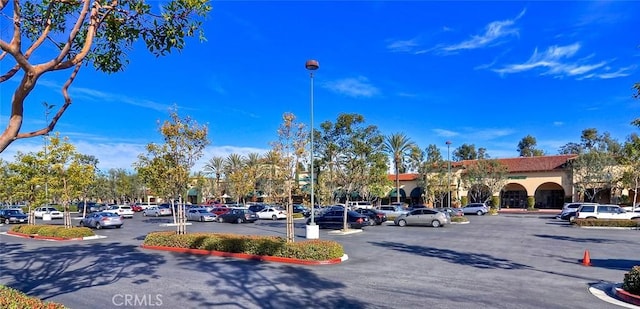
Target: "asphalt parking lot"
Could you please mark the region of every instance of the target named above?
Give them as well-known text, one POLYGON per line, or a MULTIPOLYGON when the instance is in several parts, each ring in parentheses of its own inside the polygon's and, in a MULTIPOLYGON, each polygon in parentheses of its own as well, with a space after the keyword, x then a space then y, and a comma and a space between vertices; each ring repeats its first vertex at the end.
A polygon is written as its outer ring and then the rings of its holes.
MULTIPOLYGON (((593 284, 622 282, 624 273, 639 262, 640 230, 577 229, 546 215, 527 215, 469 216, 470 224, 448 226, 443 228, 382 226, 366 227, 363 233, 348 235, 330 235, 327 230, 320 230, 320 238, 336 240, 342 244, 350 259, 339 265, 307 266, 248 261, 228 258, 198 256, 141 249, 140 244, 148 232, 175 229, 159 225, 171 221, 171 217, 149 218, 137 214, 133 219, 127 219, 123 228, 96 231, 108 238, 77 242, 56 242, 31 240, 1 235, 0 259, 0 282, 44 299, 60 302, 72 308, 160 307, 165 308, 400 308, 620 308, 595 298, 587 289, 593 284), (590 252, 592 266, 583 266, 580 262, 586 249, 590 252)), ((255 235, 285 235, 285 221, 268 221, 251 224, 208 223, 193 222, 188 231, 226 232, 255 235)), ((296 241, 304 241, 304 219, 296 222, 296 241)))

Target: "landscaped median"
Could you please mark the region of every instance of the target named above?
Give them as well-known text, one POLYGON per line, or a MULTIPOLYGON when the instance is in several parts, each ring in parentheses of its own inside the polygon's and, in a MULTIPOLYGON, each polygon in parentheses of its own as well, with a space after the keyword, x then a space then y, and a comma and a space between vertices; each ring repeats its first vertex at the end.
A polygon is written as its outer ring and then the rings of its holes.
POLYGON ((47 240, 82 240, 86 237, 96 236, 95 234, 91 229, 84 227, 68 227, 52 225, 18 225, 11 228, 6 234, 29 238, 47 240))
POLYGON ((308 265, 318 265, 337 264, 346 259, 342 245, 334 241, 322 240, 310 240, 288 243, 283 237, 269 236, 253 236, 216 233, 199 233, 177 234, 173 232, 155 232, 147 235, 141 247, 148 249, 160 250, 184 253, 210 255, 224 257, 231 257, 263 261, 308 265))
POLYGON ((9 308, 48 309, 65 309, 66 307, 61 304, 50 302, 45 302, 37 298, 31 297, 17 290, 4 286, 0 285, 0 308, 9 308))
POLYGON ((611 228, 634 229, 640 229, 640 220, 623 219, 575 219, 571 222, 573 226, 592 228, 611 228))

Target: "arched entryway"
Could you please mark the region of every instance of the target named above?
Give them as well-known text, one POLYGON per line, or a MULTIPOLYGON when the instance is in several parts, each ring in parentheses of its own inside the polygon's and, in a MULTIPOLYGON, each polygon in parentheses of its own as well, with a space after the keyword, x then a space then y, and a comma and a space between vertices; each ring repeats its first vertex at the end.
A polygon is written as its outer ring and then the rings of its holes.
POLYGON ((411 205, 416 204, 422 204, 424 203, 422 195, 424 191, 423 191, 422 187, 415 187, 410 193, 410 203, 411 205))
POLYGON ((542 184, 537 188, 534 196, 535 200, 534 206, 537 208, 554 209, 562 209, 564 202, 565 192, 561 185, 556 183, 548 182, 542 184))
POLYGON ((502 188, 500 199, 501 208, 527 208, 527 192, 525 188, 521 185, 516 183, 509 183, 502 188))

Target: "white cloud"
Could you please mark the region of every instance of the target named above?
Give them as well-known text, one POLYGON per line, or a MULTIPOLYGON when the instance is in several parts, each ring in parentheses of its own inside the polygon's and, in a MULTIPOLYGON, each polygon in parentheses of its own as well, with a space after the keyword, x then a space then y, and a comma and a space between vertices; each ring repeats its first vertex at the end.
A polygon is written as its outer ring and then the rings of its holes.
POLYGON ((533 70, 538 70, 540 75, 550 75, 554 77, 574 77, 578 79, 599 78, 603 79, 620 77, 629 75, 631 70, 636 68, 632 66, 620 69, 614 72, 610 72, 610 68, 607 65, 608 61, 602 61, 595 63, 587 63, 593 56, 586 57, 572 61, 571 58, 576 56, 581 47, 580 43, 563 46, 552 46, 543 52, 539 52, 536 47, 532 55, 526 62, 518 64, 511 64, 492 71, 502 74, 510 74, 523 72, 533 70))
POLYGON ((409 52, 419 45, 416 38, 413 39, 407 40, 397 40, 393 41, 387 45, 387 49, 393 52, 409 52))
POLYGON ((372 97, 378 95, 380 92, 376 87, 369 83, 368 78, 360 76, 356 78, 346 78, 328 82, 324 83, 322 87, 337 93, 353 97, 372 97))
POLYGON ((526 10, 522 10, 520 14, 513 19, 500 21, 494 21, 485 26, 485 32, 479 35, 474 35, 469 39, 459 43, 439 47, 441 50, 449 52, 455 51, 481 48, 489 46, 500 42, 500 39, 510 36, 519 36, 519 29, 514 27, 516 21, 525 15, 526 10))
POLYGON ((450 137, 457 136, 460 134, 454 131, 443 129, 434 129, 432 130, 436 135, 444 137, 450 137))
MULTIPOLYGON (((171 105, 155 102, 150 100, 135 98, 119 94, 105 92, 89 88, 78 87, 74 86, 69 89, 70 97, 77 99, 79 98, 87 100, 103 102, 117 102, 150 109, 158 111, 165 112, 171 107, 171 105)), ((41 80, 38 84, 50 88, 54 88, 58 90, 62 88, 62 85, 46 80, 41 80)))
POLYGON ((470 133, 466 135, 469 140, 478 140, 480 141, 485 140, 490 140, 501 137, 510 135, 514 133, 514 130, 510 129, 493 129, 490 128, 486 129, 477 129, 469 130, 470 133))
POLYGON ((554 121, 553 124, 555 126, 560 126, 564 125, 564 122, 560 121, 554 121))
MULTIPOLYGON (((81 140, 70 136, 70 143, 74 145, 79 153, 96 157, 99 161, 98 168, 103 171, 118 168, 133 171, 133 163, 137 161, 140 154, 146 154, 146 143, 124 142, 107 142, 110 138, 94 136, 87 136, 81 140)), ((234 153, 245 156, 250 153, 255 153, 264 154, 269 150, 249 147, 223 146, 210 146, 205 148, 203 157, 192 167, 192 172, 196 172, 201 171, 208 160, 214 156, 220 156, 225 158, 234 153)), ((43 140, 39 138, 19 139, 9 146, 4 152, 0 153, 0 159, 10 162, 15 161, 15 156, 18 151, 25 153, 42 151, 43 147, 43 140)))

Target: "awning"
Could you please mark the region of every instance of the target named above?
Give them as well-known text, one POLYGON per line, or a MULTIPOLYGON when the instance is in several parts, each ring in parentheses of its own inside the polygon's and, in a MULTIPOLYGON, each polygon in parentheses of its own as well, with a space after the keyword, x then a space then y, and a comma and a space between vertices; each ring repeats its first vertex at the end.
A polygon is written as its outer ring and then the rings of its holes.
MULTIPOLYGON (((391 190, 391 192, 387 195, 392 198, 394 197, 397 197, 396 189, 395 188, 391 190)), ((406 194, 405 190, 401 188, 400 191, 400 195, 402 198, 406 198, 406 194)))

